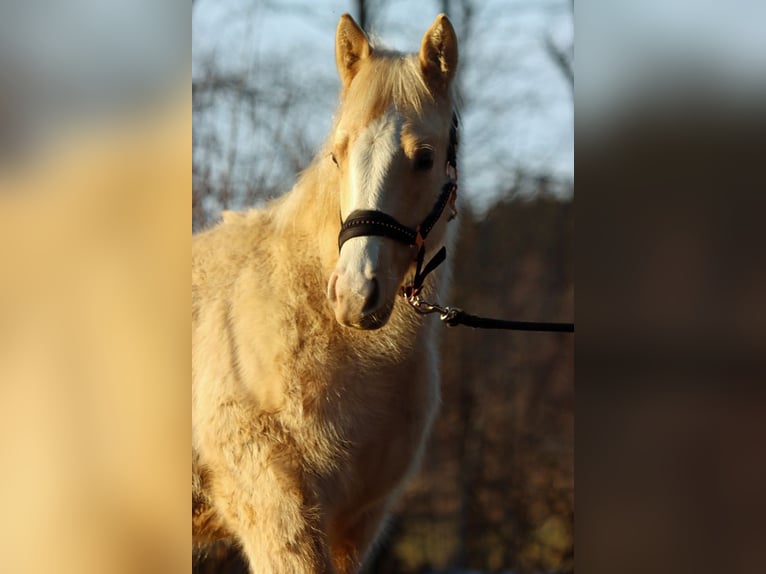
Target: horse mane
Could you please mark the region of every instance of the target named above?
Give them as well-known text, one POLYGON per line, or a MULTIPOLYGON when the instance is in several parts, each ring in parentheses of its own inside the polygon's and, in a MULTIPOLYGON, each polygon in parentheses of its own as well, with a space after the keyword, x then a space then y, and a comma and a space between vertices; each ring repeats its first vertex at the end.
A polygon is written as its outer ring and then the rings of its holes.
POLYGON ((360 69, 357 77, 341 100, 341 107, 348 101, 353 101, 354 105, 343 111, 347 114, 352 113, 351 121, 364 124, 380 115, 391 105, 400 110, 409 110, 420 115, 426 102, 433 102, 434 98, 429 89, 422 75, 417 54, 404 54, 390 50, 378 50, 374 48, 371 57, 360 69))

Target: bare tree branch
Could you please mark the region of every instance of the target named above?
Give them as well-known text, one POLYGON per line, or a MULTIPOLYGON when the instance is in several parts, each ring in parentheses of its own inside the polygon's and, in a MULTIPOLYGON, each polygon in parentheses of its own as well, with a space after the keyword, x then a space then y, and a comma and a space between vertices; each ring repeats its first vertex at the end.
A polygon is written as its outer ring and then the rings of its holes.
MULTIPOLYGON (((572 99, 574 98, 574 71, 573 67, 574 57, 574 47, 573 43, 567 48, 561 47, 556 44, 549 33, 545 39, 545 49, 554 64, 558 69, 566 81, 569 88, 572 99)), ((570 0, 570 11, 572 22, 574 21, 574 0, 570 0)))
POLYGON ((574 91, 574 82, 573 59, 572 49, 565 49, 558 46, 553 40, 549 34, 545 39, 545 48, 552 61, 559 70, 566 81, 573 96, 574 91))

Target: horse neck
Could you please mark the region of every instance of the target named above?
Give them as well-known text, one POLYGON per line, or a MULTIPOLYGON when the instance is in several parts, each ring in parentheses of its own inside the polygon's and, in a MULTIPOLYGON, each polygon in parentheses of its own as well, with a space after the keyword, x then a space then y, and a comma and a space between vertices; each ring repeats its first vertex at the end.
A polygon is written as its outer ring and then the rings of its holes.
POLYGON ((319 270, 324 277, 328 278, 338 259, 337 237, 340 229, 339 215, 340 211, 338 192, 339 178, 334 165, 325 165, 329 162, 318 159, 309 166, 278 208, 278 216, 283 233, 295 247, 296 254, 303 253, 312 258, 318 258, 319 270))

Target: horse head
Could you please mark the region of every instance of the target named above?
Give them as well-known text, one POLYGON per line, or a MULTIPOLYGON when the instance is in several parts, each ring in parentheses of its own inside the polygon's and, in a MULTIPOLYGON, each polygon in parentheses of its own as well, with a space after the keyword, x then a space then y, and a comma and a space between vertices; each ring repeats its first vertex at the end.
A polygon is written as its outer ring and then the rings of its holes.
MULTIPOLYGON (((434 210, 434 205, 450 176, 449 169, 450 153, 454 154, 453 107, 451 87, 458 61, 457 37, 447 16, 440 15, 424 35, 419 54, 404 55, 372 47, 364 33, 349 15, 343 15, 336 32, 336 63, 342 84, 341 103, 331 137, 327 161, 335 162, 338 173, 341 222, 364 223, 364 214, 378 214, 378 220, 368 231, 341 236, 339 257, 328 281, 328 297, 338 322, 343 325, 363 329, 375 329, 386 325, 393 309, 395 298, 420 246, 385 230, 398 224, 405 230, 415 230, 434 210)), ((439 246, 445 232, 445 219, 439 216, 429 237, 429 245, 439 246)))

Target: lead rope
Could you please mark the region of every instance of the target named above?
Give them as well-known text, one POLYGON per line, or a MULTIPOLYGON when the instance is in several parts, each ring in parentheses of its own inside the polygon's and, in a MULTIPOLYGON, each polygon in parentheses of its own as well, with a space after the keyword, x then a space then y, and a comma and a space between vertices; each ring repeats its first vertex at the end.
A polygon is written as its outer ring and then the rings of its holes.
POLYGON ((420 295, 425 278, 446 259, 446 248, 442 247, 423 268, 425 245, 423 242, 418 253, 416 271, 412 284, 402 288, 402 295, 410 306, 421 315, 439 313, 441 321, 451 327, 462 325, 474 328, 550 332, 574 332, 574 323, 547 322, 532 322, 496 319, 469 314, 457 307, 444 306, 424 300, 420 295))
POLYGON ((462 325, 474 328, 512 330, 547 332, 574 332, 574 323, 542 322, 530 322, 498 319, 478 316, 467 313, 459 308, 440 305, 426 301, 418 295, 405 299, 419 314, 439 313, 441 321, 451 327, 462 325))
POLYGON ((496 319, 469 314, 457 307, 444 306, 424 300, 420 295, 425 278, 446 259, 446 248, 442 247, 428 263, 425 267, 422 266, 425 249, 424 243, 419 249, 415 276, 411 285, 403 287, 402 295, 410 306, 419 313, 424 315, 428 314, 439 313, 441 321, 451 327, 462 325, 474 328, 550 332, 574 332, 574 323, 547 322, 532 322, 496 319))

